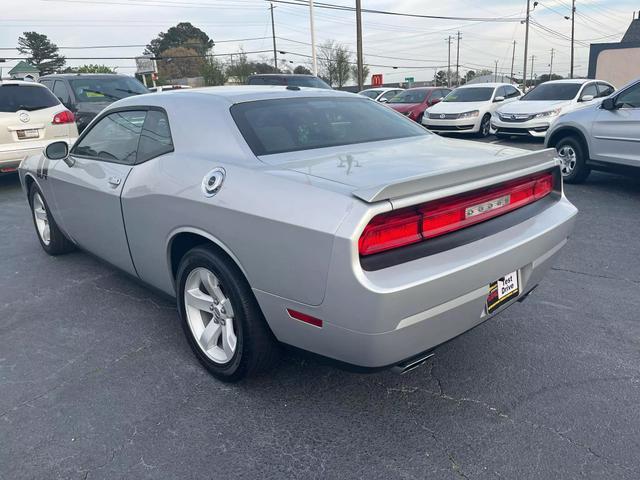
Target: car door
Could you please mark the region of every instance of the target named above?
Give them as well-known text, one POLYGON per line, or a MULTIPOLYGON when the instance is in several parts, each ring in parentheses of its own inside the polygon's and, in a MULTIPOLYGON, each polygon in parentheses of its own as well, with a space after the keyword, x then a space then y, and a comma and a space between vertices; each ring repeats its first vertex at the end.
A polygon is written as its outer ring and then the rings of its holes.
POLYGON ((501 106, 505 104, 508 100, 506 96, 506 91, 504 86, 496 88, 490 104, 488 108, 488 112, 492 114, 501 106), (495 100, 499 97, 503 97, 505 99, 499 102, 495 100))
POLYGON ((55 80, 53 87, 53 93, 67 109, 71 109, 71 100, 69 91, 65 82, 61 80, 55 80))
POLYGON ((590 154, 592 159, 607 162, 640 167, 640 81, 617 94, 615 98, 617 108, 613 110, 598 109, 592 127, 592 146, 590 154))
POLYGON ((139 141, 147 112, 143 110, 122 110, 118 109, 105 115, 79 138, 65 161, 58 161, 49 174, 53 187, 54 197, 62 226, 67 234, 81 247, 114 265, 132 274, 136 274, 129 251, 123 220, 120 198, 123 186, 136 161, 139 141))

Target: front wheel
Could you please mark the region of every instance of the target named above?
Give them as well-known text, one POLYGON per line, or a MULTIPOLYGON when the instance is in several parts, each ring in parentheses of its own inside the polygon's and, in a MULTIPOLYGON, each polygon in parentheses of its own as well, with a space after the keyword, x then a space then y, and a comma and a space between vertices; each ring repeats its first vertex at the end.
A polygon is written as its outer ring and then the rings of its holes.
POLYGON ((490 133, 491 129, 491 115, 487 114, 482 118, 482 120, 480 126, 480 128, 478 134, 479 137, 484 138, 488 137, 490 133))
POLYGON ((177 276, 177 301, 184 332, 195 355, 210 373, 222 381, 231 382, 265 371, 277 361, 279 351, 277 343, 267 324, 248 284, 238 268, 212 248, 204 247, 196 247, 185 255, 179 265, 177 276))
POLYGON ((74 244, 68 240, 58 227, 50 211, 42 193, 34 182, 29 189, 29 203, 31 207, 34 224, 39 241, 46 253, 53 256, 67 253, 75 249, 74 244))
POLYGON ((561 164, 561 170, 564 181, 568 183, 583 183, 590 174, 590 169, 586 162, 586 154, 580 142, 574 136, 568 136, 563 138, 556 144, 556 148, 561 164))

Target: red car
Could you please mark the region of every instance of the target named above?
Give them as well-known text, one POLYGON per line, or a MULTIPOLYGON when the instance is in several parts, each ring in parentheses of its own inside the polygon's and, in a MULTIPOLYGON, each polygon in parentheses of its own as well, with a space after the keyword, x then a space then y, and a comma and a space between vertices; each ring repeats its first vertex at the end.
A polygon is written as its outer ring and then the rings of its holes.
POLYGON ((407 116, 416 122, 421 123, 425 109, 441 101, 452 89, 439 87, 418 87, 405 90, 390 99, 387 103, 393 109, 407 116))

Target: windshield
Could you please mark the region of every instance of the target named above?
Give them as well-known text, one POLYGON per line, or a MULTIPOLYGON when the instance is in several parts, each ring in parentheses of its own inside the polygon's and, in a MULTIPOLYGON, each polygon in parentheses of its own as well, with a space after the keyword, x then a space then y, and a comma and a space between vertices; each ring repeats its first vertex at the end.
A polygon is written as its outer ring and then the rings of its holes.
POLYGON ((113 76, 114 77, 81 78, 70 80, 71 86, 79 102, 113 102, 123 98, 135 95, 150 93, 141 83, 131 77, 113 76))
POLYGON ((405 90, 390 99, 388 103, 405 104, 418 104, 424 102, 428 94, 428 90, 405 90))
POLYGON ((429 134, 423 127, 402 117, 392 110, 376 102, 354 96, 354 98, 292 98, 256 101, 236 104, 231 109, 231 113, 245 140, 255 155, 265 155, 343 145, 419 136, 429 134))
POLYGON ((5 112, 14 113, 20 110, 32 111, 56 106, 60 103, 56 97, 44 86, 32 85, 5 84, 0 86, 0 112, 5 112))
POLYGON ((570 100, 575 98, 582 84, 574 83, 543 83, 527 93, 519 100, 524 101, 542 101, 565 100, 570 100))
POLYGON ((367 97, 372 99, 376 99, 379 94, 382 93, 380 90, 365 90, 360 92, 359 93, 359 94, 367 97))
POLYGON ((469 87, 465 88, 461 88, 455 89, 446 96, 443 101, 446 102, 478 102, 491 100, 494 89, 493 87, 469 87))

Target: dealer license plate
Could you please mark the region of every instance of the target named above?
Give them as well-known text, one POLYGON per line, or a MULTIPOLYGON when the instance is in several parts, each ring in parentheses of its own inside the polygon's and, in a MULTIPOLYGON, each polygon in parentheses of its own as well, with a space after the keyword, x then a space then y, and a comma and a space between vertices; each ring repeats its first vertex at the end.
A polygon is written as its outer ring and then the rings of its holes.
POLYGON ((18 139, 23 139, 38 138, 39 134, 38 129, 28 129, 24 130, 17 130, 17 133, 18 139))
POLYGON ((487 298, 487 312, 492 313, 497 309, 512 299, 516 298, 519 294, 518 272, 515 271, 508 274, 494 282, 490 286, 489 294, 487 298))

